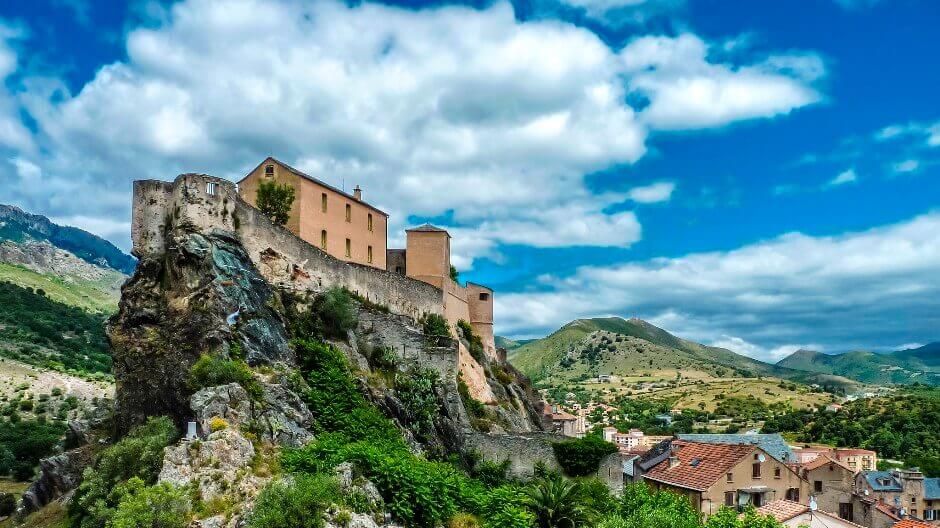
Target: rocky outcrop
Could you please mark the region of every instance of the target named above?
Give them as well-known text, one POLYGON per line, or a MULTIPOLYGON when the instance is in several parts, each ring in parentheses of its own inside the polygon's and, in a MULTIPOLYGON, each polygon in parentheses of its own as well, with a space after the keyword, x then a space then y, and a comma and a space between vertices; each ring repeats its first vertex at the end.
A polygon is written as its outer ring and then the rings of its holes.
POLYGON ((224 499, 234 502, 241 502, 255 497, 268 479, 251 474, 249 466, 256 452, 251 442, 236 428, 227 427, 211 433, 206 440, 183 441, 176 445, 166 448, 163 463, 158 480, 183 487, 194 483, 202 500, 208 503, 224 499))
POLYGON ((293 392, 280 383, 263 383, 262 398, 257 401, 250 398, 246 390, 236 383, 202 389, 193 395, 190 400, 195 419, 203 431, 211 430, 212 420, 221 418, 233 426, 250 428, 259 439, 283 446, 299 447, 312 439, 313 417, 303 401, 293 392))
POLYGON ((39 476, 24 493, 18 510, 21 515, 36 511, 56 499, 71 492, 80 484, 84 469, 90 466, 103 441, 108 437, 110 430, 110 408, 103 405, 89 409, 87 416, 69 423, 63 447, 69 449, 61 453, 41 460, 39 476))
POLYGON ((193 231, 183 225, 171 230, 165 235, 169 241, 165 254, 141 259, 134 276, 124 285, 118 314, 110 321, 108 334, 112 346, 116 383, 116 425, 119 433, 124 433, 150 415, 171 415, 180 425, 190 417, 189 394, 186 379, 190 366, 204 353, 228 354, 231 343, 236 343, 249 364, 256 365, 292 360, 282 317, 269 305, 273 291, 255 268, 242 246, 232 233, 214 229, 206 234, 193 231))

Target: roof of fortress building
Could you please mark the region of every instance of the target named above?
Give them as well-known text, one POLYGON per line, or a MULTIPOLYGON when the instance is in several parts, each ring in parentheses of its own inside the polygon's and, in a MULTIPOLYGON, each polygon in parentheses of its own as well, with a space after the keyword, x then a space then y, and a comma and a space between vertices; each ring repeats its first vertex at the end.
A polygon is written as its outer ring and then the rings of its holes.
POLYGON ((389 216, 387 213, 368 203, 338 188, 293 167, 273 157, 269 156, 260 163, 243 178, 238 183, 243 182, 252 173, 265 164, 271 162, 277 163, 291 172, 314 183, 327 188, 351 200, 369 208, 387 217, 389 216))

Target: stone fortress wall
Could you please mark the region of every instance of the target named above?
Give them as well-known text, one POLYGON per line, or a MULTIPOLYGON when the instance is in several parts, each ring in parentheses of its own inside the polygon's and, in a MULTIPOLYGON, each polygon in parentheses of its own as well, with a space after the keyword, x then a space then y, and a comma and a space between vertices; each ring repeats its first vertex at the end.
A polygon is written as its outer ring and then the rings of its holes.
POLYGON ((373 267, 340 260, 307 243, 286 229, 276 225, 238 195, 235 184, 225 179, 199 174, 183 174, 171 182, 152 180, 135 181, 131 232, 133 246, 132 253, 139 258, 164 253, 166 241, 164 235, 171 225, 188 225, 203 231, 219 229, 236 233, 252 260, 265 278, 275 286, 300 291, 322 291, 333 286, 345 287, 374 303, 387 306, 391 312, 417 319, 427 313, 443 315, 444 298, 442 290, 421 281, 373 267))

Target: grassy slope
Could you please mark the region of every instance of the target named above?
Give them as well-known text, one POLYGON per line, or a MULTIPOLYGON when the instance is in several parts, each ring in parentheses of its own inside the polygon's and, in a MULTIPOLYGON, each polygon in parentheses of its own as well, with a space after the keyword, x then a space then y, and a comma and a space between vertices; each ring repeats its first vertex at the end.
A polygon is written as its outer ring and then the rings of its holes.
POLYGON ((904 351, 887 354, 878 354, 866 351, 856 351, 835 355, 829 355, 812 351, 801 350, 780 361, 778 366, 812 372, 838 375, 868 383, 885 384, 899 384, 912 383, 917 381, 934 385, 940 385, 940 351, 938 345, 934 344, 911 351, 904 351))
MULTIPOLYGON (((703 345, 679 338, 647 322, 637 319, 627 320, 617 317, 574 320, 545 338, 529 342, 509 352, 509 358, 516 367, 535 379, 555 378, 561 370, 559 364, 571 348, 579 349, 583 347, 583 341, 596 331, 605 331, 642 340, 651 345, 638 347, 644 352, 640 355, 635 347, 619 347, 613 357, 604 357, 600 363, 598 372, 646 377, 663 378, 680 371, 686 376, 696 377, 696 373, 719 377, 727 375, 741 377, 771 376, 800 382, 843 387, 853 391, 859 384, 845 378, 825 373, 797 371, 761 362, 725 349, 703 345)), ((578 362, 561 378, 571 378, 588 371, 587 366, 578 362)))
POLYGON ((60 303, 80 308, 86 311, 97 313, 111 313, 115 311, 119 300, 120 292, 111 290, 106 282, 100 282, 82 281, 77 279, 69 280, 50 275, 41 274, 17 265, 0 262, 0 281, 7 281, 25 287, 44 290, 49 298, 60 303))

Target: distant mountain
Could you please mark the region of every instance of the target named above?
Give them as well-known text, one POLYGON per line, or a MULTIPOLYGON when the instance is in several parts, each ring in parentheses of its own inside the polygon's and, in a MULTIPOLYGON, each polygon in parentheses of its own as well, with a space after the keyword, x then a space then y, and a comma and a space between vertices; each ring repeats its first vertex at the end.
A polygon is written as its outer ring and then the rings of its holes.
POLYGON ((514 340, 506 337, 500 336, 495 336, 495 343, 497 347, 507 349, 505 350, 510 351, 535 340, 533 339, 514 340))
POLYGON ((880 354, 868 351, 855 351, 831 355, 809 350, 800 350, 778 362, 777 366, 811 372, 843 376, 866 383, 879 384, 908 384, 918 382, 930 385, 940 385, 940 342, 936 342, 918 348, 880 354))
POLYGON ((70 253, 82 260, 100 267, 108 267, 127 275, 133 273, 137 261, 119 249, 110 242, 95 235, 74 227, 57 225, 44 216, 27 213, 18 207, 0 204, 0 241, 8 241, 17 244, 46 241, 53 246, 70 253))
POLYGON ((617 317, 578 319, 567 324, 547 337, 529 342, 510 351, 509 359, 518 368, 534 379, 572 379, 582 375, 611 374, 626 376, 638 376, 658 371, 678 371, 687 374, 696 372, 715 377, 746 377, 770 376, 808 383, 837 386, 852 385, 850 381, 837 376, 796 371, 759 361, 722 348, 708 346, 682 339, 645 321, 635 318, 627 320, 617 317))

